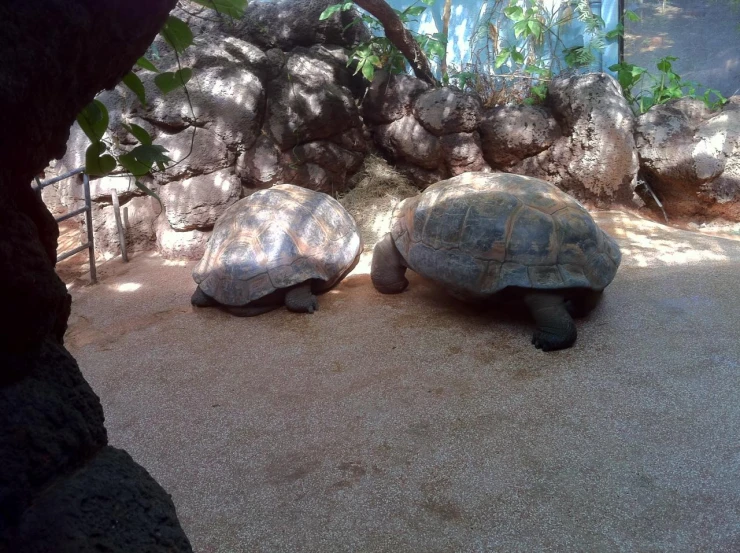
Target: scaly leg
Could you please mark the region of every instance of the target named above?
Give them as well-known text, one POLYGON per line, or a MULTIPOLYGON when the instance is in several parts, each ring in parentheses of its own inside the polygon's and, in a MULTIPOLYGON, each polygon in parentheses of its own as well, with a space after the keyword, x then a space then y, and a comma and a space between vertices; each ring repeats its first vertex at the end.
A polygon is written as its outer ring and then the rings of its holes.
POLYGON ((577 335, 576 327, 566 307, 565 301, 561 294, 533 291, 524 295, 524 301, 535 320, 537 327, 533 336, 532 341, 536 348, 548 351, 568 348, 572 346, 576 339, 577 335))
POLYGON ((403 258, 397 248, 392 238, 391 234, 387 234, 381 241, 377 243, 374 249, 371 267, 371 279, 374 286, 380 293, 389 294, 399 293, 405 290, 408 285, 408 281, 405 277, 406 267, 403 262, 403 258))
POLYGON ((287 309, 293 312, 312 313, 318 309, 318 301, 316 296, 312 293, 311 282, 309 281, 295 286, 286 292, 285 299, 285 305, 287 309))

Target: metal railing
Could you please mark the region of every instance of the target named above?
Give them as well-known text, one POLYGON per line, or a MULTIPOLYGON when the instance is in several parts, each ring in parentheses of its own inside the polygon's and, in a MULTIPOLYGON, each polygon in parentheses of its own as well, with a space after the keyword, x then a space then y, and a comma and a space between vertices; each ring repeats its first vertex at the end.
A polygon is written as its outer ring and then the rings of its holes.
POLYGON ((34 190, 41 196, 43 188, 79 174, 83 174, 83 185, 85 206, 54 218, 58 223, 64 221, 85 212, 87 232, 87 242, 73 249, 63 253, 57 256, 57 262, 61 261, 79 253, 87 249, 89 253, 90 272, 91 282, 96 284, 97 280, 93 234, 89 177, 85 172, 85 168, 81 167, 57 177, 48 180, 42 181, 36 178, 36 186, 32 185, 34 190))

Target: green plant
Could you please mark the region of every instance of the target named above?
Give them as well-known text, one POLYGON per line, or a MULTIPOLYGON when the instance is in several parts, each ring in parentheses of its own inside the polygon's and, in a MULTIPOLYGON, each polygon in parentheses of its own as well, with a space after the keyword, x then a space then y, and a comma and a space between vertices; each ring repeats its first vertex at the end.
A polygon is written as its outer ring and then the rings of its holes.
MULTIPOLYGON (((596 58, 596 53, 604 48, 609 41, 617 39, 624 32, 621 26, 607 32, 603 20, 591 11, 589 0, 575 0, 555 5, 541 0, 495 0, 487 14, 482 20, 471 42, 483 42, 483 46, 473 52, 474 61, 462 71, 458 71, 451 75, 460 87, 473 89, 484 98, 486 106, 511 101, 530 103, 540 102, 544 99, 549 81, 554 73, 566 68, 577 68, 589 66, 596 58), (588 39, 582 46, 566 46, 561 35, 566 25, 576 21, 581 22, 588 39), (510 26, 514 40, 505 31, 510 26)), ((631 19, 638 17, 630 11, 625 14, 631 19)))
POLYGON ((608 68, 617 73, 617 78, 623 90, 624 95, 637 115, 649 110, 652 106, 666 103, 671 99, 686 98, 701 99, 710 109, 714 109, 722 105, 727 101, 719 91, 710 88, 706 88, 695 82, 685 81, 674 71, 673 63, 679 59, 670 55, 659 59, 656 65, 658 74, 651 74, 646 68, 627 63, 614 64, 608 68), (699 88, 704 88, 703 94, 696 94, 699 88))
MULTIPOLYGON (((345 28, 362 23, 366 24, 373 35, 370 39, 359 44, 350 52, 348 66, 355 63, 355 74, 360 72, 368 81, 372 81, 376 69, 384 69, 391 73, 405 73, 407 69, 407 62, 405 57, 387 37, 380 35, 385 31, 382 23, 375 17, 365 12, 361 12, 359 16, 349 23, 345 28)), ((446 39, 442 33, 437 33, 430 35, 419 33, 413 33, 415 39, 428 59, 443 59, 446 48, 446 39)), ((403 10, 394 10, 404 26, 408 29, 408 23, 412 22, 426 11, 428 7, 434 4, 435 0, 420 0, 403 10)), ((340 4, 335 4, 328 7, 322 12, 319 19, 324 20, 341 11, 346 11, 356 7, 355 3, 351 1, 340 4)))
MULTIPOLYGON (((113 141, 106 138, 109 122, 109 116, 106 106, 96 98, 77 115, 78 124, 91 142, 86 151, 85 158, 86 172, 92 176, 103 176, 111 173, 119 167, 135 177, 136 186, 159 200, 156 194, 140 182, 137 178, 152 172, 155 164, 158 170, 162 171, 175 162, 166 154, 167 150, 162 146, 153 143, 153 139, 145 129, 135 124, 122 125, 139 143, 129 151, 121 151, 118 142, 113 149, 113 141)), ((152 61, 143 56, 135 63, 140 69, 157 74, 152 78, 158 90, 164 95, 183 87, 189 103, 189 96, 186 85, 193 75, 191 68, 181 66, 179 57, 193 42, 193 34, 187 23, 174 16, 170 15, 160 31, 160 36, 173 51, 177 61, 178 70, 170 72, 160 72, 152 61)), ((191 1, 214 10, 220 14, 235 18, 242 17, 248 0, 191 0, 191 1)), ((132 70, 120 82, 130 89, 144 106, 147 102, 144 85, 138 74, 132 70)), ((149 50, 155 58, 160 57, 154 43, 149 50)))

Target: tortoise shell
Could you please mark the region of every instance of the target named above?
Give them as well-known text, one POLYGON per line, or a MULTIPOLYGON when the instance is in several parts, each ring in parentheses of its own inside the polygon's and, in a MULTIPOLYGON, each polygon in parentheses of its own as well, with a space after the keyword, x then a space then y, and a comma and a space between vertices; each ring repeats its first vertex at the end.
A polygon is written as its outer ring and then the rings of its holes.
POLYGON ((622 257, 615 241, 598 227, 584 207, 572 197, 550 184, 539 179, 506 173, 467 173, 429 186, 422 194, 402 201, 394 212, 391 234, 399 251, 412 270, 447 285, 452 293, 466 298, 487 297, 509 287, 546 289, 583 288, 602 290, 612 281, 622 257))
POLYGON ((312 280, 314 293, 326 290, 339 282, 354 265, 362 250, 362 244, 355 221, 339 202, 326 194, 287 184, 281 184, 265 190, 258 191, 230 206, 217 221, 203 257, 193 270, 193 277, 203 292, 223 305, 242 306, 277 290, 312 280))

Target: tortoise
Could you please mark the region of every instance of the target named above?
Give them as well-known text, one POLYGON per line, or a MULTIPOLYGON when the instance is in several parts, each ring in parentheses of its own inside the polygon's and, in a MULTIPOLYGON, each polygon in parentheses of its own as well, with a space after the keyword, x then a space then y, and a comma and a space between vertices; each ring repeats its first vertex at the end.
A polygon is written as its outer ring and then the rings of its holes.
POLYGON ((203 257, 191 273, 197 285, 190 302, 197 307, 219 306, 235 316, 255 316, 285 305, 290 311, 312 313, 319 308, 316 295, 331 288, 343 279, 357 264, 362 250, 362 244, 355 221, 339 202, 326 194, 287 184, 282 184, 256 192, 231 205, 217 221, 203 257))
POLYGON ((619 247, 613 239, 600 229, 583 206, 573 198, 556 187, 540 179, 505 173, 467 173, 433 184, 421 193, 400 203, 393 213, 391 230, 374 248, 370 278, 378 292, 390 294, 402 292, 409 285, 404 273, 407 268, 442 284, 454 296, 463 300, 477 302, 523 301, 537 324, 531 343, 545 351, 568 348, 575 342, 577 333, 572 316, 583 316, 596 306, 603 290, 613 280, 621 259, 619 247))

